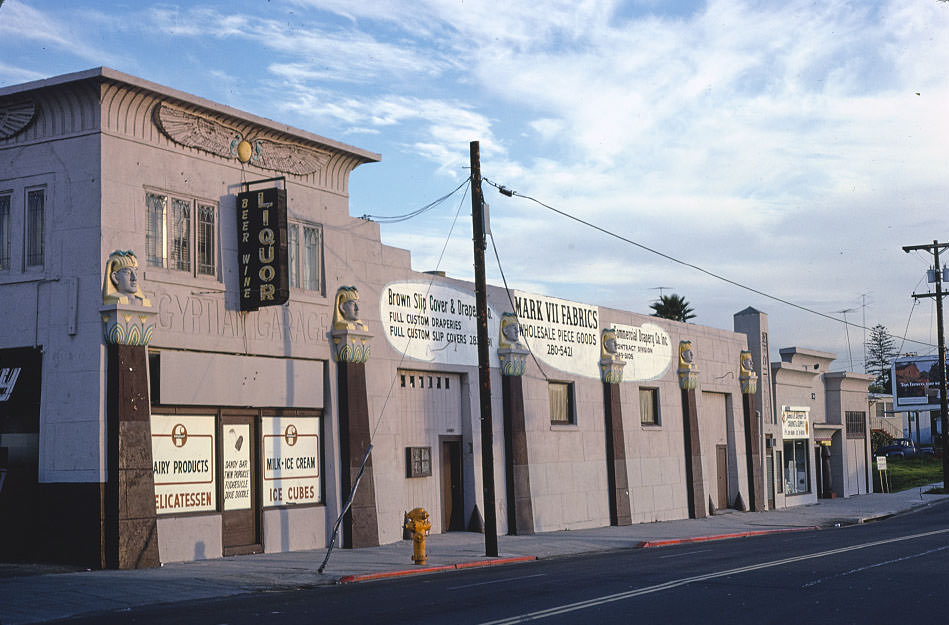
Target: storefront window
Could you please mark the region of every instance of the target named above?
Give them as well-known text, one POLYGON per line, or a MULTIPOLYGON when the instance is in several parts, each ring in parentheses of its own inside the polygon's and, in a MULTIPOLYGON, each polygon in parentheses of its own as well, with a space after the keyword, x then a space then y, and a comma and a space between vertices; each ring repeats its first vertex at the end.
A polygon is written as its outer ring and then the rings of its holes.
POLYGON ((807 448, 807 439, 784 441, 784 458, 785 462, 784 481, 786 495, 800 494, 809 492, 809 468, 807 448))

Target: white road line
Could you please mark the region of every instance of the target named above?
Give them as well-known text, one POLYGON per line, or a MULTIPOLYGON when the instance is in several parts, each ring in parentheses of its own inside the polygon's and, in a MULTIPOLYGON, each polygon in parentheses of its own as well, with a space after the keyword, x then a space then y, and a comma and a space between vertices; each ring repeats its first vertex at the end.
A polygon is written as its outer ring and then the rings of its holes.
POLYGON ((802 585, 802 589, 814 586, 821 583, 826 580, 833 579, 850 575, 874 568, 904 561, 927 555, 948 549, 949 546, 944 546, 925 551, 920 553, 914 554, 872 564, 854 569, 841 573, 817 579, 802 585))
POLYGON ((787 564, 835 555, 882 545, 917 539, 949 532, 949 528, 922 533, 876 541, 772 561, 670 581, 662 584, 604 596, 484 623, 480 625, 512 625, 546 618, 619 601, 708 580, 780 566, 787 564))
POLYGON ((546 576, 546 574, 534 574, 524 576, 512 577, 501 579, 469 584, 458 586, 449 587, 445 590, 455 590, 480 586, 499 583, 505 583, 516 580, 534 578, 546 576))
POLYGON ((674 558, 692 555, 699 553, 711 551, 711 549, 703 549, 701 550, 695 550, 677 554, 660 556, 660 559, 665 559, 674 558))

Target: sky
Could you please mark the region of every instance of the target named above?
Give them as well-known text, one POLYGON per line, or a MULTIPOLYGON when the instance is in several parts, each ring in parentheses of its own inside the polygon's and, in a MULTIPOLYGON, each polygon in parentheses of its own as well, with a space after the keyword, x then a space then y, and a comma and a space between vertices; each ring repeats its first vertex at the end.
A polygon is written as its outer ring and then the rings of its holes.
MULTIPOLYGON (((925 279, 934 257, 925 251, 905 253, 901 247, 949 241, 945 215, 949 186, 949 4, 940 0, 846 1, 482 0, 196 0, 192 2, 0 0, 0 88, 103 65, 382 155, 381 162, 357 167, 350 180, 350 214, 380 221, 384 243, 411 250, 414 269, 473 279, 469 196, 465 195, 470 141, 479 141, 492 236, 510 288, 647 314, 659 294, 680 294, 693 306, 698 324, 731 330, 733 314, 750 306, 768 313, 773 361, 780 347, 799 346, 837 354, 833 368, 864 371, 864 330, 883 323, 902 352, 933 353, 937 341, 935 299, 911 297, 934 289, 925 279), (414 219, 390 224, 383 217, 410 214, 462 185, 457 193, 414 219), (492 183, 516 192, 503 196, 492 183)), ((488 245, 488 282, 503 283, 492 246, 488 245)))

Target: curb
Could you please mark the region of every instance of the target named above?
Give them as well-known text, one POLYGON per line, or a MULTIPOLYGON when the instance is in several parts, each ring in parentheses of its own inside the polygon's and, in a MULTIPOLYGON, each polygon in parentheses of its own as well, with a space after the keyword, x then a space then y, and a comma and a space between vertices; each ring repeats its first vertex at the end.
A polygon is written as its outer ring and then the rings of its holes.
POLYGON ((375 573, 350 575, 344 576, 336 581, 340 584, 353 583, 421 574, 454 570, 458 570, 524 562, 537 560, 537 556, 520 556, 460 563, 427 567, 375 573))
POLYGON ((670 539, 665 540, 645 541, 639 544, 639 548, 651 548, 693 543, 741 538, 771 534, 786 533, 819 530, 820 526, 806 526, 808 527, 790 528, 785 528, 769 530, 758 530, 715 535, 688 538, 670 539))

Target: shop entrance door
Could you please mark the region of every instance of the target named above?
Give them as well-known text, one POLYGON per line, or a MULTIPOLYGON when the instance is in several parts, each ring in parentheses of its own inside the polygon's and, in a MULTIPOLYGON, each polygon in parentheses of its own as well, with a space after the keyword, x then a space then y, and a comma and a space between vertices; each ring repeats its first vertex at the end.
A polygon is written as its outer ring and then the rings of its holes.
POLYGON ((224 556, 262 552, 260 534, 260 513, 257 478, 258 470, 258 429, 256 415, 233 415, 223 414, 222 419, 222 432, 219 438, 222 447, 220 472, 221 498, 223 505, 223 550, 224 556))
POLYGON ((775 475, 774 464, 773 439, 771 435, 766 435, 766 473, 767 487, 768 509, 775 510, 775 475))
POLYGON ((460 437, 440 437, 441 459, 440 465, 441 481, 442 515, 442 531, 465 531, 462 463, 462 441, 460 437))
POLYGON ((728 485, 727 462, 727 446, 723 445, 716 445, 716 452, 717 482, 717 508, 724 509, 728 507, 728 485))

